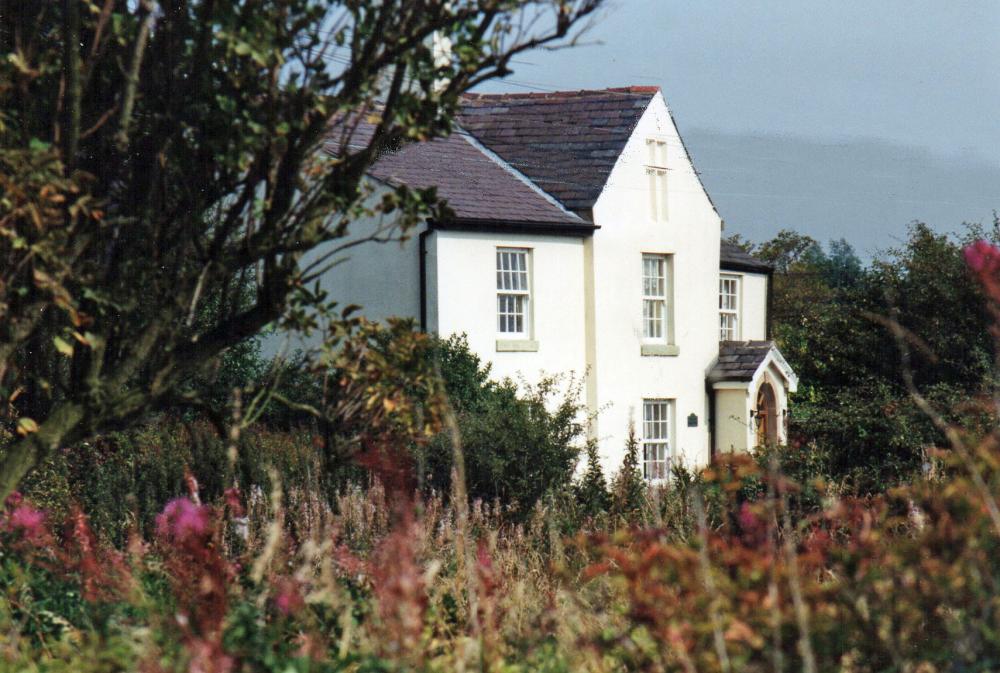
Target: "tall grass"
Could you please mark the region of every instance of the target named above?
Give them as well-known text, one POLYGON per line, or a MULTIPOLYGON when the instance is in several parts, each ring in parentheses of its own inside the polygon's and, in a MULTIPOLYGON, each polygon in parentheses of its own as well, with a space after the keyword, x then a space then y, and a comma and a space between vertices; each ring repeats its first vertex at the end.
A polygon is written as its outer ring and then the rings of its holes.
MULTIPOLYGON (((612 671, 874 671, 989 670, 1000 658, 999 536, 964 466, 944 458, 940 474, 876 499, 831 498, 811 516, 788 508, 799 487, 747 458, 733 458, 647 494, 637 518, 606 514, 579 520, 569 496, 541 501, 525 522, 515 524, 499 504, 473 502, 463 520, 454 497, 388 491, 378 482, 344 487, 332 500, 302 484, 283 488, 276 475, 269 490, 230 491, 206 504, 192 478, 189 493, 166 504, 148 534, 134 526, 121 549, 99 541, 82 512, 73 513, 64 528, 22 499, 9 501, 2 522, 3 553, 0 661, 9 669, 235 671, 241 670, 612 671)), ((990 493, 1000 493, 995 441, 986 440, 970 453, 990 493)))

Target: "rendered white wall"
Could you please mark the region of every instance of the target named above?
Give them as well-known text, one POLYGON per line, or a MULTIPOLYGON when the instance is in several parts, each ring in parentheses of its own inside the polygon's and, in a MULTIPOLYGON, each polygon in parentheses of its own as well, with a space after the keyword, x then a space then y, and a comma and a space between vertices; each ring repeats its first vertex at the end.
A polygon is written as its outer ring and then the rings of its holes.
MULTIPOLYGON (((389 317, 407 317, 419 321, 420 310, 418 242, 418 230, 413 230, 405 241, 365 242, 338 253, 323 263, 339 260, 337 264, 323 274, 319 280, 321 287, 329 293, 330 298, 339 302, 341 307, 351 304, 362 306, 361 314, 372 320, 383 321, 389 317)), ((345 237, 322 244, 302 257, 299 267, 304 268, 341 246, 377 233, 380 238, 392 237, 398 239, 401 233, 395 223, 395 216, 361 218, 351 223, 348 233, 345 237)), ((308 339, 296 334, 278 333, 266 338, 262 346, 265 355, 271 356, 280 352, 289 353, 297 348, 313 347, 321 343, 321 335, 313 334, 308 339)), ((368 201, 374 203, 380 198, 385 188, 377 186, 368 201)))
POLYGON ((767 289, 768 277, 763 274, 740 273, 741 279, 742 295, 741 319, 743 326, 741 339, 746 340, 763 340, 767 338, 766 330, 767 312, 767 289))
MULTIPOLYGON (((345 261, 333 268, 322 277, 321 284, 331 295, 344 303, 351 303, 361 305, 366 318, 382 321, 389 317, 408 317, 419 321, 420 309, 418 241, 417 232, 413 232, 410 238, 402 242, 394 241, 385 243, 367 242, 350 249, 343 254, 345 261)), ((371 224, 366 221, 356 228, 358 235, 371 224)))
POLYGON ((600 411, 595 429, 606 469, 613 472, 620 466, 629 419, 633 417, 641 434, 642 399, 647 398, 676 399, 675 457, 688 466, 702 466, 709 460, 708 403, 704 379, 718 352, 718 284, 721 223, 695 173, 661 95, 657 94, 638 123, 593 211, 595 223, 602 227, 594 234, 593 251, 595 339, 595 395, 590 407, 600 411), (643 252, 674 254, 675 343, 679 348, 678 356, 641 356, 642 331, 641 256, 643 252), (667 141, 667 163, 668 221, 654 221, 650 206, 649 182, 645 170, 648 154, 646 138, 659 135, 667 141), (693 413, 697 415, 698 427, 687 427, 686 418, 693 413))
POLYGON ((561 236, 517 235, 473 232, 435 231, 428 242, 428 249, 435 259, 433 283, 437 289, 432 327, 443 336, 466 332, 470 348, 484 360, 493 362, 493 378, 523 378, 529 383, 536 383, 541 374, 574 373, 582 378, 586 367, 584 296, 584 244, 582 238, 561 236), (539 344, 536 352, 497 352, 496 250, 498 246, 530 249, 530 269, 532 329, 531 339, 539 344))
POLYGON ((749 413, 748 394, 746 387, 734 388, 715 389, 716 437, 715 441, 717 450, 719 454, 745 452, 748 446, 749 413))

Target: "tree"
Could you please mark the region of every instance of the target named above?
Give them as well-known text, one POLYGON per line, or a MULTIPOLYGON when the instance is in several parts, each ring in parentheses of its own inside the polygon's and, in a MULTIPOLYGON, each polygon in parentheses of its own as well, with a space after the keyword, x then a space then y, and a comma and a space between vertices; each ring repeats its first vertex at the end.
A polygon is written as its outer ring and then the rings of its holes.
POLYGON ((530 48, 571 44, 583 20, 598 8, 602 0, 271 0, 235 2, 208 0, 71 0, 30 3, 0 0, 0 287, 0 390, 20 439, 5 449, 0 460, 0 497, 10 492, 27 471, 51 450, 167 406, 199 403, 185 384, 225 352, 283 316, 293 324, 314 326, 316 313, 303 305, 330 305, 308 287, 315 274, 299 268, 300 256, 317 245, 343 237, 352 221, 363 214, 398 213, 402 232, 424 215, 444 212, 433 191, 398 189, 371 206, 362 179, 378 154, 405 141, 419 141, 448 133, 463 91, 509 72, 513 57, 530 48), (235 300, 250 277, 255 291, 248 304, 235 300), (199 306, 213 300, 219 310, 200 320, 199 306))
POLYGON ((600 458, 596 441, 588 441, 586 448, 586 467, 584 473, 574 488, 576 499, 583 513, 588 516, 595 516, 608 510, 611 504, 611 497, 601 465, 600 458))
POLYGON ((809 237, 785 230, 757 248, 757 254, 774 264, 772 314, 774 338, 800 378, 800 389, 793 399, 793 435, 809 444, 809 450, 822 457, 827 476, 852 482, 859 491, 879 491, 918 470, 924 449, 944 439, 926 416, 914 405, 906 385, 900 347, 891 325, 898 325, 906 332, 907 367, 916 384, 947 418, 969 420, 975 416, 960 408, 992 391, 995 345, 989 329, 992 322, 982 290, 970 273, 961 250, 973 240, 998 236, 974 225, 958 236, 937 234, 924 224, 913 223, 902 246, 884 252, 865 267, 845 240, 831 242, 825 249, 809 237))
POLYGON ((621 468, 615 476, 611 488, 612 506, 614 512, 631 520, 641 511, 646 498, 646 485, 643 478, 640 459, 640 445, 634 423, 630 421, 626 443, 626 448, 621 468))

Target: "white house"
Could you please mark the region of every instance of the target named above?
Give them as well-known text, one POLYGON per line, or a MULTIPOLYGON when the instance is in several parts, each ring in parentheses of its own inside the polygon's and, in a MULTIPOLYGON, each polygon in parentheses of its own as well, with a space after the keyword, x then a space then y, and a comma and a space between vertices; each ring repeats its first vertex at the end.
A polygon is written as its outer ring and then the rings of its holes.
POLYGON ((404 244, 358 246, 322 280, 332 294, 365 307, 368 317, 410 316, 424 329, 441 334, 465 333, 472 349, 492 364, 495 376, 537 377, 540 373, 572 372, 585 377, 586 406, 597 415, 591 429, 608 469, 619 466, 630 421, 642 440, 645 476, 654 480, 668 475, 671 460, 700 467, 717 451, 744 451, 763 442, 785 441, 788 395, 796 389, 796 377, 768 336, 767 300, 771 268, 735 247, 721 242, 722 222, 693 167, 660 90, 651 86, 618 89, 537 94, 468 95, 456 131, 448 138, 405 146, 379 160, 369 174, 376 183, 437 187, 455 215, 444 221, 427 222, 404 244))

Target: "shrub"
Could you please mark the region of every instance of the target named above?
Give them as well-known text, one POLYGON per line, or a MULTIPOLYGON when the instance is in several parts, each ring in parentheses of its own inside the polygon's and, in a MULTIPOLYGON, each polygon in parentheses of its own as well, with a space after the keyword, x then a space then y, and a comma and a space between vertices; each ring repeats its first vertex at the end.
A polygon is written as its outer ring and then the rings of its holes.
POLYGON ((236 483, 246 490, 256 487, 267 493, 272 487, 272 469, 286 490, 307 489, 331 493, 337 486, 324 483, 321 462, 310 435, 304 432, 286 433, 258 428, 241 434, 233 462, 229 454, 229 446, 208 423, 199 421, 186 423, 174 418, 161 418, 155 422, 126 432, 110 433, 91 442, 69 447, 55 454, 25 482, 25 494, 59 520, 66 518, 76 505, 88 513, 93 527, 101 536, 122 545, 135 525, 147 532, 152 531, 155 517, 167 502, 188 492, 186 475, 192 475, 205 499, 216 499, 236 483))
MULTIPOLYGON (((576 381, 556 377, 545 378, 536 385, 518 385, 509 379, 498 382, 489 379, 490 367, 471 352, 464 337, 454 336, 438 342, 435 355, 453 410, 463 453, 468 494, 471 499, 496 500, 517 509, 521 517, 527 516, 543 494, 568 487, 572 480, 584 431, 576 381)), ((453 436, 445 431, 437 436, 420 453, 421 473, 425 486, 449 493, 453 463, 453 436)))
POLYGON ((630 421, 626 442, 626 446, 622 464, 613 481, 611 489, 612 505, 612 512, 635 524, 646 502, 647 486, 643 476, 639 453, 640 447, 634 424, 630 421))
POLYGON ((574 493, 582 515, 593 517, 609 510, 611 503, 611 496, 603 472, 596 442, 591 440, 586 444, 586 468, 582 476, 574 486, 574 493))

